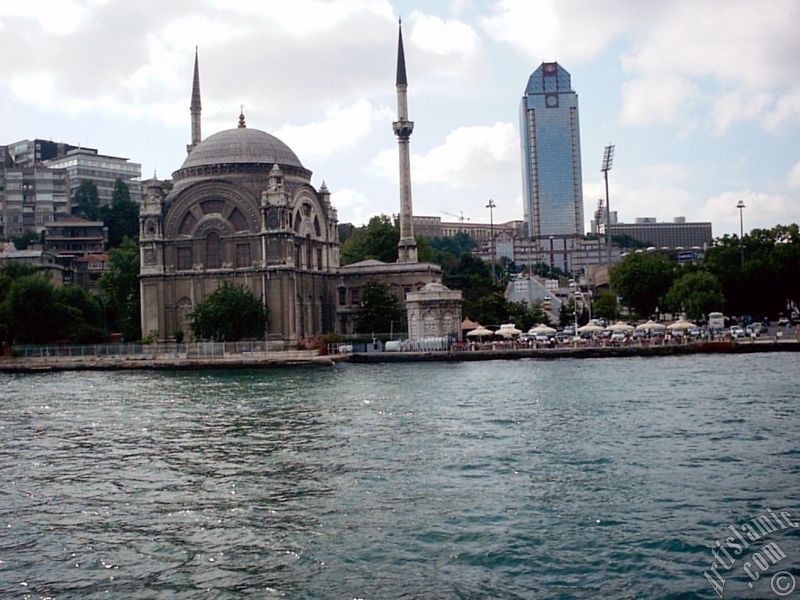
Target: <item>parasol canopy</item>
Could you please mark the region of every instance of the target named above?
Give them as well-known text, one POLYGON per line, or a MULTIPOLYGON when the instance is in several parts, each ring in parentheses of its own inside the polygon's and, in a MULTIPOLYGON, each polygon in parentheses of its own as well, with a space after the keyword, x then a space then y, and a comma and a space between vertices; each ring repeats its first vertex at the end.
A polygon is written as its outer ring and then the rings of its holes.
POLYGON ((649 331, 657 329, 664 329, 666 326, 660 323, 650 320, 637 326, 635 330, 642 330, 649 331))
POLYGON ((494 332, 482 326, 481 326, 466 333, 467 337, 488 337, 494 335, 494 332))
POLYGON ((677 321, 676 321, 667 326, 668 330, 685 329, 692 329, 697 327, 697 325, 687 320, 682 319, 677 321))
POLYGON ((614 332, 629 332, 634 330, 634 327, 625 323, 619 320, 618 322, 606 328, 608 330, 614 332))

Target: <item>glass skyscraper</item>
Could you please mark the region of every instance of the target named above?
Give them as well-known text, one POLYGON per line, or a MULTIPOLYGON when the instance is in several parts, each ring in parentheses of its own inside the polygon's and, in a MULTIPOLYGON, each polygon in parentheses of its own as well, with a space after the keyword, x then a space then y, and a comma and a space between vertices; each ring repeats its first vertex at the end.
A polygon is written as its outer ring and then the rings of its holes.
POLYGON ((520 107, 520 130, 521 134, 524 214, 529 236, 541 240, 559 238, 558 244, 564 246, 568 237, 584 235, 580 142, 577 94, 571 88, 570 74, 556 62, 543 63, 530 75, 520 107))

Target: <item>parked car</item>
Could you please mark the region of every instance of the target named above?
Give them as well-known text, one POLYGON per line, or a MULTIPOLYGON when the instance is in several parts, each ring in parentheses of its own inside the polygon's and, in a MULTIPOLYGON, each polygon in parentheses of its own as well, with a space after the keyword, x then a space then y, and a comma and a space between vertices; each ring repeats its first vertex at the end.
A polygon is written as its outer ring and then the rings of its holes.
POLYGON ((736 338, 745 337, 747 336, 747 334, 743 328, 739 326, 732 326, 730 329, 730 333, 732 338, 736 338))

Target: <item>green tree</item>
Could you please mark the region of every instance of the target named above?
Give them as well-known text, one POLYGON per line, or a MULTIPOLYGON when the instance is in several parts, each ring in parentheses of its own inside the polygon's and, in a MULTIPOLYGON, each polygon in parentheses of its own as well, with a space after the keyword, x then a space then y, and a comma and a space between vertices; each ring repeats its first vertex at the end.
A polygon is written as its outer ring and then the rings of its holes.
POLYGON ((27 228, 20 236, 12 237, 11 241, 18 250, 23 250, 28 248, 31 243, 42 241, 43 232, 41 234, 27 228))
POLYGON ((608 290, 598 289, 593 305, 593 313, 597 318, 604 319, 608 322, 618 319, 619 312, 616 294, 608 290))
POLYGON ((625 256, 611 271, 611 288, 617 292, 626 306, 639 315, 645 317, 650 316, 662 301, 672 285, 675 278, 675 264, 659 254, 636 253, 625 256))
POLYGON ((44 275, 36 273, 15 279, 10 286, 3 303, 3 312, 8 328, 8 338, 15 343, 39 344, 62 338, 63 319, 56 306, 55 288, 44 275))
POLYGON ((72 213, 80 217, 92 221, 96 221, 100 214, 100 206, 97 188, 93 181, 89 180, 82 180, 79 186, 72 197, 72 213))
POLYGON ((512 322, 522 331, 526 331, 533 326, 540 324, 550 325, 549 318, 543 308, 541 300, 535 300, 529 306, 527 302, 507 302, 505 308, 508 316, 507 321, 512 322))
POLYGON ((342 266, 368 259, 374 259, 386 262, 396 262, 398 256, 397 247, 399 240, 399 223, 382 214, 372 217, 367 226, 356 228, 345 242, 341 245, 341 258, 342 266))
POLYGON ((357 317, 356 328, 358 333, 385 333, 398 330, 402 318, 402 314, 397 305, 397 300, 390 291, 387 285, 375 279, 367 281, 361 289, 361 306, 357 317))
POLYGON ((218 341, 234 341, 263 338, 268 320, 267 310, 262 301, 258 299, 246 288, 225 283, 197 306, 190 316, 190 326, 195 337, 199 339, 208 339, 218 341))
POLYGON ((709 312, 722 310, 725 301, 720 284, 716 277, 707 271, 699 270, 694 270, 685 273, 676 279, 665 297, 665 303, 667 308, 674 313, 684 311, 691 320, 704 320, 709 312))
POLYGON ((726 302, 726 310, 734 315, 775 316, 786 310, 787 303, 800 303, 800 279, 797 275, 800 271, 800 234, 797 223, 786 226, 779 225, 771 229, 755 229, 745 236, 743 241, 745 261, 743 266, 741 260, 741 245, 738 236, 726 235, 714 241, 714 246, 707 251, 704 267, 719 279, 726 302))
POLYGON ((139 227, 139 206, 131 200, 129 188, 119 177, 115 182, 110 206, 100 208, 99 213, 108 230, 108 242, 110 248, 118 247, 126 236, 134 240, 138 239, 139 227))
POLYGON ((141 338, 140 323, 140 303, 139 280, 140 261, 138 244, 129 238, 125 238, 119 247, 109 250, 109 270, 103 274, 99 281, 103 301, 111 323, 115 330, 121 332, 126 340, 137 340, 141 338))
POLYGON ((75 343, 94 343, 102 341, 106 337, 103 328, 102 309, 99 300, 83 288, 77 285, 68 285, 61 288, 56 288, 54 297, 56 308, 62 315, 62 332, 69 341, 75 343))

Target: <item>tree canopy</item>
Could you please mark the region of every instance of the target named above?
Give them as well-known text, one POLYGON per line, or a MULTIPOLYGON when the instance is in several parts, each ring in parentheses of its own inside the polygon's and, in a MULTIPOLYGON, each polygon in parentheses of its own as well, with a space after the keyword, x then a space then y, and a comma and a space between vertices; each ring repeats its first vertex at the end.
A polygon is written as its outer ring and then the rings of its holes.
POLYGON ((105 206, 99 209, 99 215, 108 229, 108 244, 110 248, 118 247, 126 236, 137 241, 139 230, 139 207, 130 197, 130 192, 127 184, 118 178, 115 182, 110 206, 105 206))
POLYGON ((197 306, 190 316, 190 325, 195 338, 218 341, 237 341, 245 339, 259 339, 264 337, 268 318, 267 309, 261 301, 253 296, 251 292, 245 288, 225 283, 197 306))
POLYGON ((341 263, 345 265, 368 259, 374 259, 386 262, 395 262, 398 256, 397 247, 399 240, 399 223, 382 214, 372 217, 366 226, 353 229, 350 236, 341 244, 341 263))
POLYGON ((725 301, 719 281, 712 273, 699 269, 687 271, 677 278, 665 296, 665 307, 673 313, 685 313, 688 318, 694 320, 705 320, 709 312, 716 311, 722 311, 725 301))
POLYGON ((102 298, 107 308, 107 315, 114 330, 121 332, 124 338, 128 340, 139 340, 142 336, 140 321, 140 301, 139 280, 140 258, 138 244, 126 236, 118 248, 112 248, 109 252, 109 270, 100 277, 99 284, 102 294, 102 298))
POLYGON ((676 276, 676 264, 660 254, 634 253, 624 257, 611 271, 611 286, 618 294, 626 306, 642 317, 648 317, 654 313, 656 308, 663 303, 664 298, 671 287, 676 276))
POLYGON ((48 278, 31 267, 12 262, 4 267, 0 274, 0 331, 4 340, 10 343, 25 344, 41 344, 49 342, 66 340, 76 343, 98 342, 104 339, 101 308, 97 299, 76 284, 56 288, 48 278))
POLYGON ((94 182, 90 180, 82 180, 79 186, 76 190, 72 198, 72 211, 75 215, 88 220, 93 221, 97 220, 100 215, 100 206, 97 188, 94 182))
POLYGON ((396 298, 390 291, 387 285, 375 279, 369 279, 361 289, 361 304, 356 323, 356 329, 358 333, 386 333, 399 330, 402 319, 402 314, 398 307, 396 298))

